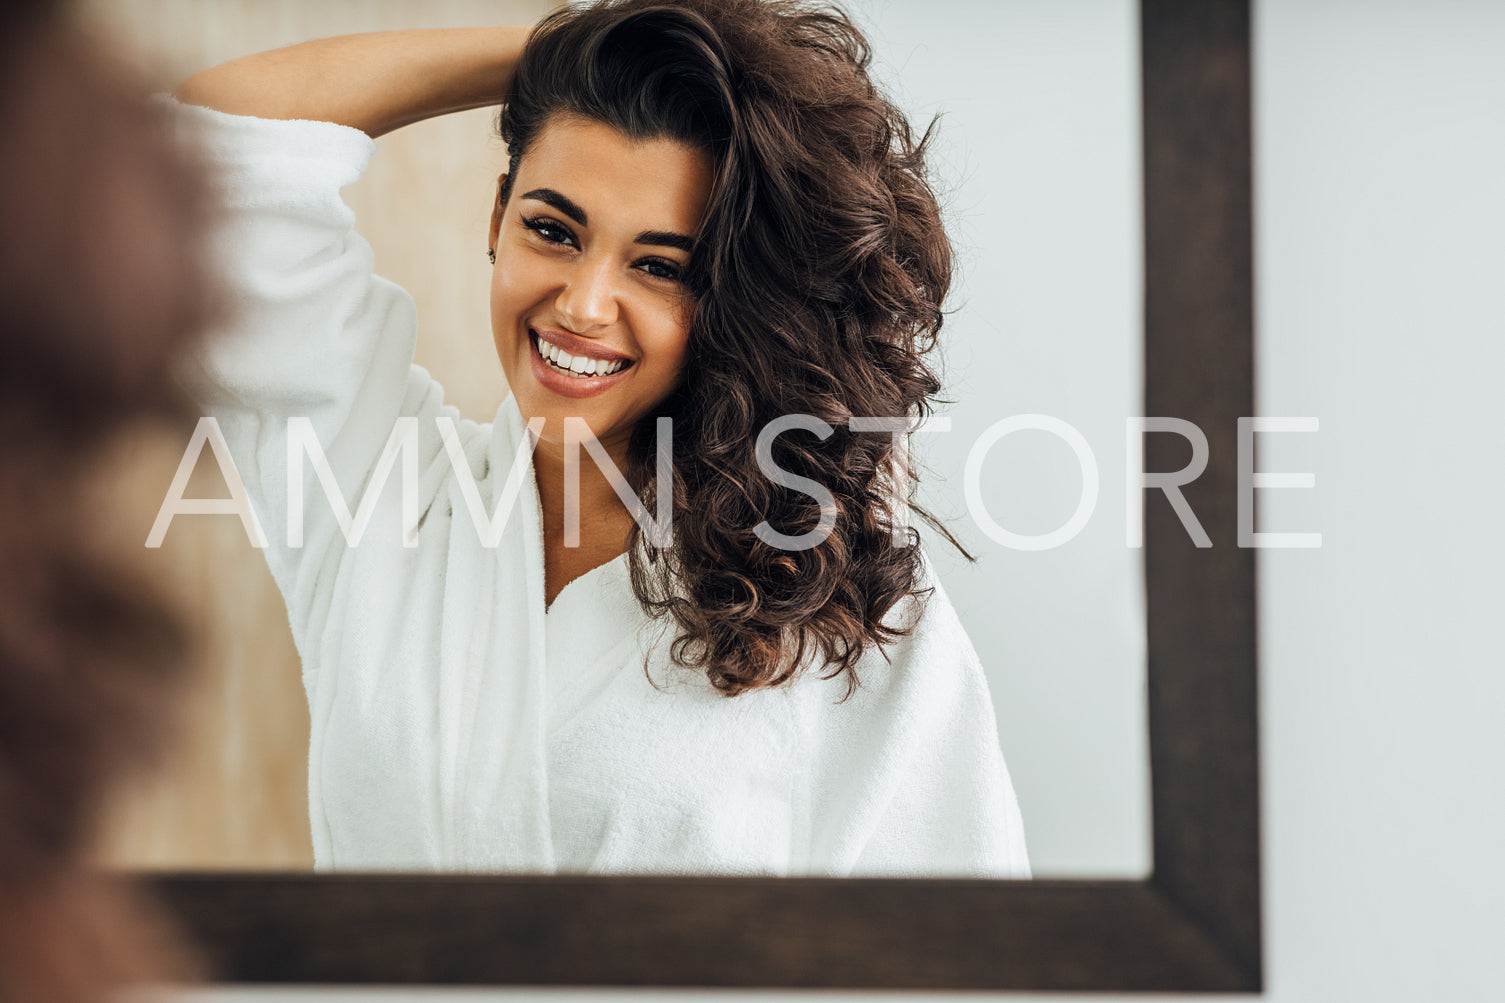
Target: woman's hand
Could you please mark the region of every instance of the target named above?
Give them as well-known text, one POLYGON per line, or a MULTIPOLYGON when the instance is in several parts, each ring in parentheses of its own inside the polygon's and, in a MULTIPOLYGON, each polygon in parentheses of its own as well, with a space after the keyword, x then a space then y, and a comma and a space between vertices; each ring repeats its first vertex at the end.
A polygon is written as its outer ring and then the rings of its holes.
POLYGON ((524 27, 433 29, 367 33, 311 41, 234 60, 189 77, 173 93, 179 101, 231 113, 276 119, 308 119, 333 122, 358 128, 373 138, 432 116, 500 103, 530 28, 524 27))

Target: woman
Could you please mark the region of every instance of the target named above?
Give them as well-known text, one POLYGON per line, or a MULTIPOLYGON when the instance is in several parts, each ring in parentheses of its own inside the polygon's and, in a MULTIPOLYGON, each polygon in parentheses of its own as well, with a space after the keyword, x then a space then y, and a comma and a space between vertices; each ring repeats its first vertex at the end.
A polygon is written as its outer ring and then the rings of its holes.
POLYGON ((178 89, 182 117, 223 171, 232 218, 225 234, 226 269, 245 309, 237 332, 204 358, 192 385, 221 426, 269 539, 268 561, 288 604, 312 711, 310 786, 316 867, 707 873, 1028 875, 1023 836, 980 665, 917 545, 896 546, 910 480, 893 475, 895 432, 861 432, 849 418, 922 416, 939 385, 921 359, 939 329, 951 258, 921 154, 903 119, 868 80, 866 40, 843 14, 796 3, 628 0, 557 11, 534 28, 384 33, 323 40, 246 58, 192 77, 178 89), (365 169, 378 135, 433 115, 499 102, 509 157, 489 213, 493 337, 511 393, 490 425, 462 421, 414 357, 413 303, 379 278, 337 192, 365 169), (307 457, 337 498, 301 489, 307 457), (790 414, 808 430, 769 435, 790 414))

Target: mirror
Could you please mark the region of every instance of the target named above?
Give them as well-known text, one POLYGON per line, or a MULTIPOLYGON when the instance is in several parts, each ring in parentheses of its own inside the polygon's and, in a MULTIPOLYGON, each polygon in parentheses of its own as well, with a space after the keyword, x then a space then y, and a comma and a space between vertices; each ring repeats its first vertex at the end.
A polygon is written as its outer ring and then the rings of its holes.
MULTIPOLYGON (((1129 2, 904 5, 867 0, 847 5, 874 43, 875 74, 918 127, 941 114, 930 159, 959 266, 940 343, 950 433, 915 438, 923 501, 980 560, 973 565, 927 527, 920 527, 939 579, 986 672, 997 735, 1017 795, 1035 877, 1144 877, 1150 870, 1149 778, 1145 720, 1145 622, 1141 551, 1124 544, 1125 418, 1144 413, 1137 9, 1129 2), (1059 545, 1029 549, 1087 509, 1087 521, 1059 545), (970 464, 978 468, 980 506, 966 495, 970 464), (1074 431, 1091 455, 1086 467, 1067 439, 1074 431)), ((127 868, 300 871, 314 865, 308 788, 309 713, 286 611, 263 558, 236 518, 178 516, 148 559, 204 625, 207 665, 178 756, 152 784, 123 798, 104 860, 127 868)), ((425 121, 382 138, 369 170, 343 194, 375 251, 376 271, 411 292, 418 306, 417 362, 434 374, 462 417, 490 421, 507 390, 489 335, 486 206, 505 158, 487 109, 425 121)), ((136 2, 86 3, 86 14, 162 74, 164 85, 237 56, 327 35, 411 27, 535 22, 549 4, 447 1, 414 9, 368 4, 136 2)), ((162 449, 121 475, 138 498, 144 538, 180 457, 162 449)), ((223 496, 223 477, 205 449, 186 496, 223 496)), ((618 856, 603 869, 631 873, 636 862, 618 856)))
MULTIPOLYGON (((1236 422, 1253 411, 1249 11, 1245 0, 1142 0, 1138 13, 1144 153, 1144 414, 1182 417, 1205 430, 1210 448, 1206 470, 1183 491, 1214 546, 1197 548, 1170 505, 1152 494, 1144 512, 1148 746, 1152 767, 1153 871, 1144 879, 1011 881, 584 876, 300 874, 192 870, 182 854, 150 883, 206 953, 213 973, 228 981, 810 987, 1105 991, 1259 992, 1262 982, 1253 552, 1238 543, 1236 422)), ((245 552, 245 540, 232 531, 218 545, 231 563, 180 565, 173 580, 213 618, 258 601, 255 593, 229 591, 219 573, 245 552)), ((214 676, 220 701, 235 708, 252 702, 231 680, 260 682, 276 641, 253 635, 237 651, 252 671, 214 676)), ((130 463, 119 478, 151 484, 141 518, 148 522, 178 458, 172 450, 130 463)), ((1150 434, 1144 444, 1146 470, 1171 472, 1186 465, 1184 442, 1150 434)), ((206 773, 223 778, 247 761, 216 744, 196 761, 206 773)), ((159 18, 146 27, 115 26, 121 38, 155 37, 160 48, 179 42, 159 18)), ((349 30, 344 23, 243 47, 349 30)), ((266 808, 251 787, 235 801, 253 814, 266 808)), ((285 783, 298 788, 304 764, 297 749, 285 783)), ((225 807, 212 799, 200 817, 217 826, 225 807)), ((168 793, 157 806, 192 821, 168 793)), ((164 86, 212 58, 169 73, 164 86)), ((126 14, 159 9, 119 5, 126 14)))

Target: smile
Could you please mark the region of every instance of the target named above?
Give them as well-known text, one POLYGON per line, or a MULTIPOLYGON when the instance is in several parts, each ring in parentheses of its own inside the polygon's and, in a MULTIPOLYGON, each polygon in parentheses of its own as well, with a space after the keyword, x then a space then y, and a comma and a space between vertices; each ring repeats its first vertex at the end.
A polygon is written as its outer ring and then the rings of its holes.
POLYGON ((573 356, 558 346, 545 341, 535 332, 530 331, 530 337, 539 353, 550 366, 560 372, 579 377, 602 376, 614 373, 626 367, 628 361, 622 360, 595 359, 585 356, 573 356))
POLYGON ((558 346, 545 341, 533 330, 529 329, 531 367, 536 380, 547 389, 566 397, 579 398, 593 396, 604 391, 624 377, 633 364, 632 360, 595 358, 571 355, 558 346))

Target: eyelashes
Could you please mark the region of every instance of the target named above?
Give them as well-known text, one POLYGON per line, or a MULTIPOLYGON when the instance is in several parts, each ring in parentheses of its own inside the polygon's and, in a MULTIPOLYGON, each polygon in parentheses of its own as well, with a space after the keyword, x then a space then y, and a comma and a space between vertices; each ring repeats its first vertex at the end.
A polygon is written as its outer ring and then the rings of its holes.
POLYGON ((683 270, 678 266, 664 260, 655 258, 648 258, 637 263, 640 268, 653 277, 681 283, 684 277, 683 270))
POLYGON ((523 217, 521 221, 524 227, 539 234, 546 241, 550 243, 573 246, 574 240, 573 235, 563 226, 552 220, 540 217, 523 217))
MULTIPOLYGON (((572 232, 557 221, 544 217, 524 217, 520 219, 522 227, 537 234, 545 243, 563 247, 577 247, 576 240, 572 232)), ((664 258, 648 257, 636 261, 633 265, 654 279, 682 284, 686 273, 681 266, 664 258)))

